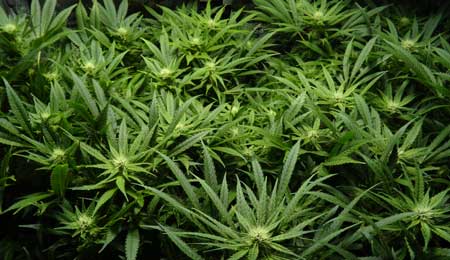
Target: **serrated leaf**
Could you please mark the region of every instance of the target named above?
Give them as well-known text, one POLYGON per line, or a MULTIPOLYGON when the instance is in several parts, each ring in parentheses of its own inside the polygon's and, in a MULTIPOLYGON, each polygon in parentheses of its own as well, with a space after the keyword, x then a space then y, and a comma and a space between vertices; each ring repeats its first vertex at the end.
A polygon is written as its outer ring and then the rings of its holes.
POLYGON ((125 243, 125 249, 126 259, 129 260, 136 260, 137 258, 138 253, 140 244, 140 238, 139 231, 138 229, 134 229, 129 231, 128 232, 125 243))
POLYGON ((111 189, 107 191, 103 193, 103 194, 97 201, 96 206, 93 212, 95 214, 101 207, 103 205, 112 198, 116 191, 116 189, 111 189))
POLYGON ((128 130, 125 119, 123 119, 120 125, 119 130, 118 146, 119 152, 120 155, 124 155, 127 154, 128 150, 128 130))
POLYGON ((204 131, 204 132, 199 133, 192 136, 187 139, 172 149, 170 153, 171 156, 175 156, 185 151, 196 144, 197 143, 205 136, 208 134, 208 131, 204 131))
POLYGON ((165 155, 159 152, 158 152, 163 159, 164 159, 171 170, 179 182, 187 196, 195 208, 200 209, 200 204, 197 196, 194 190, 192 185, 190 184, 188 179, 175 163, 175 162, 165 155))
POLYGON ((172 119, 168 128, 166 131, 166 138, 172 137, 171 136, 177 125, 182 118, 183 115, 188 109, 191 104, 195 99, 196 98, 191 98, 184 102, 183 104, 176 112, 172 119))
POLYGON ((100 253, 116 238, 119 232, 116 230, 112 228, 109 228, 107 232, 103 244, 102 248, 97 252, 100 253))
POLYGON ((39 25, 42 29, 41 33, 43 33, 48 30, 53 17, 56 5, 56 0, 46 0, 44 4, 42 9, 42 13, 41 24, 39 25))
POLYGON ((389 51, 397 58, 404 61, 405 65, 416 74, 418 80, 426 86, 430 88, 436 92, 440 97, 450 95, 450 90, 443 85, 439 83, 434 75, 430 69, 430 68, 421 63, 415 56, 396 44, 385 41, 390 46, 386 49, 389 51))
POLYGON ((248 252, 248 260, 257 260, 259 255, 259 248, 258 243, 254 243, 253 245, 248 252))
POLYGON ((95 104, 95 99, 94 99, 86 85, 81 78, 77 75, 71 70, 70 71, 71 75, 74 82, 75 87, 78 91, 80 93, 81 97, 87 106, 91 113, 94 118, 97 118, 99 114, 100 113, 96 103, 95 104))
POLYGON ((18 122, 26 133, 30 136, 34 136, 31 130, 31 126, 27 111, 24 106, 22 101, 14 90, 7 81, 3 78, 4 83, 6 87, 6 91, 10 107, 15 117, 18 121, 18 122))
POLYGON ((324 162, 323 161, 322 165, 327 166, 337 166, 347 164, 364 164, 364 162, 358 161, 349 157, 345 155, 337 155, 339 156, 334 156, 328 159, 324 162))
POLYGON ((204 160, 203 158, 204 164, 204 174, 206 183, 214 190, 217 190, 218 186, 218 182, 215 168, 214 163, 209 152, 207 147, 202 143, 203 150, 203 154, 204 160))
POLYGON ((229 257, 228 260, 238 260, 242 258, 248 254, 248 250, 240 250, 229 257))
POLYGON ((69 169, 67 164, 62 164, 64 165, 58 165, 52 170, 50 183, 51 183, 52 190, 61 197, 63 197, 68 183, 68 177, 69 169))
POLYGON ((50 193, 33 193, 23 197, 18 201, 5 210, 4 212, 15 210, 14 214, 15 214, 19 211, 40 201, 50 197, 53 195, 50 193))
POLYGON ((281 175, 279 179, 278 200, 279 201, 287 194, 285 193, 289 193, 288 186, 292 176, 297 160, 299 152, 300 146, 300 142, 297 142, 292 148, 288 154, 287 157, 286 162, 284 163, 281 175))
POLYGON ((448 229, 446 230, 442 229, 444 228, 437 227, 433 227, 432 229, 433 233, 434 233, 440 237, 448 242, 450 242, 450 233, 448 229))
POLYGON ((168 236, 173 243, 187 256, 194 260, 202 260, 203 258, 193 249, 180 238, 178 237, 176 233, 172 231, 169 227, 161 227, 168 236))
POLYGON ((14 146, 21 147, 25 145, 21 143, 16 141, 13 141, 12 138, 3 136, 0 136, 0 143, 3 144, 11 146, 14 146))
POLYGON ((409 148, 410 148, 419 135, 422 129, 423 120, 421 120, 417 122, 413 127, 407 134, 405 138, 401 147, 402 150, 404 151, 409 148))
POLYGON ((220 214, 222 218, 226 221, 229 226, 232 226, 233 223, 230 215, 226 205, 223 204, 223 202, 212 188, 204 181, 198 178, 197 178, 201 185, 204 190, 220 214))
POLYGON ((331 240, 347 230, 352 228, 358 224, 354 224, 338 230, 327 235, 319 240, 315 241, 314 242, 312 245, 302 252, 301 256, 304 257, 305 257, 315 252, 321 248, 327 245, 329 242, 331 240))
POLYGON ((263 194, 264 186, 265 188, 264 179, 264 175, 261 166, 257 160, 255 159, 257 158, 253 158, 252 161, 252 167, 254 175, 254 179, 258 192, 260 200, 266 194, 263 194))
POLYGON ((359 70, 360 70, 363 63, 367 58, 375 43, 377 39, 378 38, 374 38, 367 42, 367 43, 361 51, 361 52, 356 61, 351 72, 350 79, 354 79, 359 70))
POLYGON ((80 148, 85 151, 92 156, 98 160, 102 162, 107 163, 109 160, 105 157, 102 154, 102 153, 87 144, 83 143, 80 143, 80 148))
POLYGON ((427 223, 421 223, 421 232, 424 239, 425 244, 424 246, 424 250, 425 252, 428 248, 428 245, 431 239, 431 230, 427 223))
POLYGON ((7 131, 11 134, 16 135, 20 135, 20 131, 10 122, 7 120, 3 118, 0 118, 0 127, 7 131))
POLYGON ((118 176, 115 181, 116 185, 124 196, 125 196, 126 200, 128 201, 126 190, 125 184, 125 180, 124 177, 120 176, 118 176))

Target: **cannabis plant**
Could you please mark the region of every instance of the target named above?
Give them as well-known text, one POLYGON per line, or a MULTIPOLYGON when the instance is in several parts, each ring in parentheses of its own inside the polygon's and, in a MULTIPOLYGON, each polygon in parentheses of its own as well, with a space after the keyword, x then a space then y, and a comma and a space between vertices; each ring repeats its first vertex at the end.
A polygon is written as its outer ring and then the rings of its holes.
POLYGON ((424 8, 414 9, 383 1, 291 0, 217 1, 123 1, 103 0, 85 1, 64 8, 54 0, 31 0, 29 7, 14 11, 0 7, 0 254, 3 259, 148 259, 450 259, 449 201, 450 113, 449 97, 450 57, 448 5, 428 15, 424 8))

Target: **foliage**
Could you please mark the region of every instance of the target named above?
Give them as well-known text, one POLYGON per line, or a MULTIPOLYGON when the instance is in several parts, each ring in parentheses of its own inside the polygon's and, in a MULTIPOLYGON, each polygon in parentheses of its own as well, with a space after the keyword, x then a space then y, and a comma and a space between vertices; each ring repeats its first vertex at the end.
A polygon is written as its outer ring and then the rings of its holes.
POLYGON ((0 7, 0 155, 0 255, 5 259, 68 259, 117 258, 130 260, 150 258, 177 259, 446 259, 450 257, 449 201, 450 147, 450 73, 449 15, 444 11, 426 17, 392 6, 378 6, 371 2, 290 0, 254 0, 251 9, 193 1, 172 8, 152 5, 134 14, 126 1, 93 1, 92 6, 79 4, 57 11, 57 0, 32 0, 29 12, 8 12, 0 7), (73 25, 66 23, 70 16, 74 19, 73 25))

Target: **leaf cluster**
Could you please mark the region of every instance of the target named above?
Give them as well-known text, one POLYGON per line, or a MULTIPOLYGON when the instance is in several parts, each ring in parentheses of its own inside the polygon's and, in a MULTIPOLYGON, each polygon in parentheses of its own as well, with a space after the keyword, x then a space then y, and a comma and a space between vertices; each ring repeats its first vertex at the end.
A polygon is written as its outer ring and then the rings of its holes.
POLYGON ((443 12, 425 17, 390 6, 376 6, 372 2, 289 0, 253 0, 254 9, 234 9, 229 6, 214 6, 211 2, 182 4, 175 9, 162 6, 146 7, 145 12, 131 13, 127 1, 100 0, 87 7, 81 3, 56 12, 56 0, 33 1, 29 12, 9 13, 0 8, 0 155, 0 231, 0 254, 4 259, 90 259, 94 256, 132 260, 149 258, 234 259, 447 259, 450 255, 449 203, 450 114, 448 13, 443 12), (71 14, 77 22, 72 26, 65 24, 71 14))

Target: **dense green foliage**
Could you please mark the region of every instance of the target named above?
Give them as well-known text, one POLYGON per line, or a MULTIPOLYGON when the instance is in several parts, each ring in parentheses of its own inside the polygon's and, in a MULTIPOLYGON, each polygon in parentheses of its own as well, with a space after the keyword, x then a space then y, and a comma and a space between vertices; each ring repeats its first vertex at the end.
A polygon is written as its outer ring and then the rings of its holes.
POLYGON ((449 200, 450 148, 450 22, 444 11, 424 18, 391 6, 359 5, 352 1, 272 0, 253 0, 253 10, 234 10, 203 3, 182 5, 176 10, 163 7, 130 14, 126 0, 117 7, 112 0, 96 1, 90 9, 80 4, 55 12, 56 0, 47 0, 43 5, 33 0, 29 13, 9 14, 0 8, 0 155, 0 258, 6 259, 237 259, 450 259, 450 204, 449 200), (71 14, 76 21, 75 27, 65 25, 71 14))

